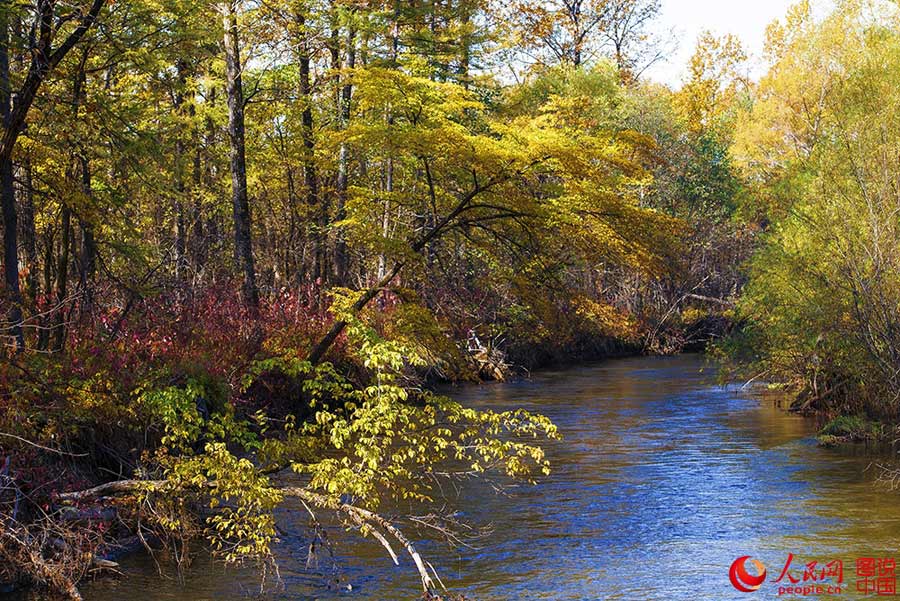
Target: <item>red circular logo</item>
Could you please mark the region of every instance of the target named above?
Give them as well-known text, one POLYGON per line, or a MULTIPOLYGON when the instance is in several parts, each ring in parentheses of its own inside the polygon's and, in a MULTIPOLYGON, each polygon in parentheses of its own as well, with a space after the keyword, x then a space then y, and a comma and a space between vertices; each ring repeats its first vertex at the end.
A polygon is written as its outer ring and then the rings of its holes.
POLYGON ((729 572, 730 581, 735 588, 739 591, 747 593, 757 591, 765 580, 766 574, 766 570, 763 564, 759 561, 748 556, 742 556, 735 560, 731 565, 729 572), (751 575, 747 570, 745 565, 748 558, 755 567, 757 575, 751 575))

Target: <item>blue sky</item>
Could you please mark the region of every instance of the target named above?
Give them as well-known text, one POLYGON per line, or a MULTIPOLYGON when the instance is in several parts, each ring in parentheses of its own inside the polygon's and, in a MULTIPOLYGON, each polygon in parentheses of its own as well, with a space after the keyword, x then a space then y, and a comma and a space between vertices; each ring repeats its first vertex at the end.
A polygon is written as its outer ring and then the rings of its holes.
MULTIPOLYGON (((708 29, 718 35, 732 33, 740 37, 747 52, 758 59, 763 49, 766 26, 774 20, 783 18, 794 0, 662 0, 662 14, 656 27, 662 31, 675 30, 678 45, 677 50, 670 56, 668 61, 652 66, 645 75, 651 79, 677 87, 681 82, 689 59, 694 49, 697 38, 701 31, 708 29)), ((762 65, 758 60, 751 63, 751 76, 763 73, 762 65)))

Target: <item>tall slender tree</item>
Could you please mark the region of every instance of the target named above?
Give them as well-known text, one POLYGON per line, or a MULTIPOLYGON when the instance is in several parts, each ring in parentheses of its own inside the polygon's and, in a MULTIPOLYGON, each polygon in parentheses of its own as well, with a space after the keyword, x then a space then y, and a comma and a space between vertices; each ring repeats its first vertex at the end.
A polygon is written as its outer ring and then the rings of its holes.
POLYGON ((223 40, 226 68, 226 90, 228 110, 228 132, 230 152, 230 165, 232 185, 232 199, 235 257, 243 276, 243 295, 245 303, 252 309, 258 309, 259 299, 252 246, 251 216, 247 183, 247 173, 244 111, 245 107, 238 21, 238 4, 231 0, 218 6, 222 15, 224 35, 223 40))

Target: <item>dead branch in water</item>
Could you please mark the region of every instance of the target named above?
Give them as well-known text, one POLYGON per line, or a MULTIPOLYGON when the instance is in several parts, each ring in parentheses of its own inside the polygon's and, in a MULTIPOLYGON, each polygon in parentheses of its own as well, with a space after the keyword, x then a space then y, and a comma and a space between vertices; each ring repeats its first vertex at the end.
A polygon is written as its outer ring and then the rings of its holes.
POLYGON ((85 574, 93 561, 93 553, 81 552, 82 540, 72 540, 72 532, 61 530, 48 523, 44 525, 35 533, 35 528, 27 528, 17 522, 6 521, 0 528, 0 557, 7 568, 21 570, 22 574, 10 574, 45 585, 62 594, 72 601, 81 601, 82 597, 76 586, 77 581, 85 574))
POLYGON ((20 501, 29 497, 21 489, 15 479, 9 476, 9 457, 0 471, 0 498, 12 500, 0 503, 0 580, 15 583, 24 581, 46 586, 70 600, 77 601, 83 599, 76 585, 92 567, 112 567, 113 562, 102 563, 94 554, 100 543, 100 536, 89 528, 72 526, 63 514, 49 513, 37 505, 38 518, 26 524, 19 519, 20 501))
MULTIPOLYGON (((297 498, 306 505, 311 505, 324 509, 334 510, 346 516, 358 527, 364 535, 371 534, 388 552, 395 564, 400 563, 385 533, 394 539, 407 553, 413 561, 419 574, 424 591, 429 594, 437 588, 433 579, 429 574, 427 565, 410 540, 389 520, 373 512, 360 507, 337 501, 324 495, 296 487, 286 487, 279 490, 286 497, 297 498)), ((59 495, 59 500, 74 501, 161 489, 166 485, 166 481, 120 480, 100 485, 86 490, 63 493, 59 495)))

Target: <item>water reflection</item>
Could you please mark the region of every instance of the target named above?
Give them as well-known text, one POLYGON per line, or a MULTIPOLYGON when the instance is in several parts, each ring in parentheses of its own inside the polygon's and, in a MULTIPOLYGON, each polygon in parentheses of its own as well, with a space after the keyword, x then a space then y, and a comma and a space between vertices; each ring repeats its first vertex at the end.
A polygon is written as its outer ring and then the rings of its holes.
MULTIPOLYGON (((547 448, 556 471, 536 487, 515 488, 508 496, 495 496, 484 483, 467 483, 460 506, 471 524, 494 523, 495 533, 480 550, 449 551, 436 543, 421 545, 443 577, 456 590, 478 600, 713 599, 747 599, 728 584, 727 568, 737 555, 752 554, 778 575, 789 551, 798 556, 795 566, 812 559, 845 561, 846 590, 855 587, 854 559, 861 556, 894 556, 900 539, 900 497, 873 487, 874 471, 864 471, 872 458, 860 453, 820 449, 812 441, 813 425, 735 387, 716 387, 711 370, 696 355, 671 358, 639 358, 538 374, 529 381, 462 388, 452 393, 469 405, 498 409, 520 406, 550 415, 565 437, 547 448)), ((306 568, 302 516, 286 513, 282 521, 285 533, 280 552, 285 591, 274 597, 288 599, 409 600, 419 596, 417 581, 411 565, 394 568, 374 542, 347 542, 339 581, 326 588, 331 572, 311 574, 306 568)), ((117 582, 99 582, 84 588, 86 601, 138 598, 145 600, 237 600, 253 596, 260 582, 250 570, 228 570, 201 560, 183 583, 158 579, 152 563, 136 557, 124 566, 129 577, 117 582)))

